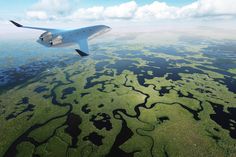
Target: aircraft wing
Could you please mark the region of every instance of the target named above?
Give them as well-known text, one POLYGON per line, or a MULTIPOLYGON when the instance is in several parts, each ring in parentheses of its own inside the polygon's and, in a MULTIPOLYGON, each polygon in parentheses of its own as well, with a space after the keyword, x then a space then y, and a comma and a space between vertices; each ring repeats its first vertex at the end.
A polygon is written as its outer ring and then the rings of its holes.
POLYGON ((76 49, 76 51, 77 51, 79 55, 83 57, 84 56, 88 56, 89 50, 88 44, 88 40, 86 39, 82 39, 78 41, 78 43, 80 47, 80 49, 76 49))
POLYGON ((14 21, 10 20, 10 22, 14 24, 14 25, 18 27, 32 29, 41 30, 49 32, 59 31, 61 30, 56 29, 46 28, 34 27, 24 26, 14 21))

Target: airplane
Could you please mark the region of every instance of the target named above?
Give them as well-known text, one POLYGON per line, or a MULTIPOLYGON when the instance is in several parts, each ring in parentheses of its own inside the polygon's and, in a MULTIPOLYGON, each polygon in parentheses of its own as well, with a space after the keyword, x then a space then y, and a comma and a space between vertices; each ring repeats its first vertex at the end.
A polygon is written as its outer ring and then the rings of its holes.
POLYGON ((78 44, 80 48, 81 49, 75 49, 78 54, 82 57, 87 56, 89 55, 89 51, 88 40, 90 40, 107 32, 111 30, 111 27, 104 25, 98 25, 71 30, 66 30, 56 29, 46 28, 34 27, 24 26, 14 21, 10 20, 11 23, 18 27, 23 28, 33 29, 45 31, 45 32, 41 34, 37 42, 44 46, 49 47, 60 47, 69 46, 74 44, 78 44))

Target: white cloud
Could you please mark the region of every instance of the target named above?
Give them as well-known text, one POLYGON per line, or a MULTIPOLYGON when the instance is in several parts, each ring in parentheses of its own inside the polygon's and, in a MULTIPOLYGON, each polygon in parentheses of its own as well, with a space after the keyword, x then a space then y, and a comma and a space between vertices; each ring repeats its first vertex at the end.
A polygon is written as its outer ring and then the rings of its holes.
POLYGON ((108 7, 98 6, 93 7, 85 9, 83 8, 79 9, 69 16, 70 19, 84 19, 91 20, 96 19, 94 20, 111 19, 130 19, 134 17, 134 14, 137 8, 137 5, 135 1, 131 1, 131 2, 124 3, 120 5, 108 7))
POLYGON ((142 19, 162 19, 171 18, 171 19, 176 17, 176 10, 177 12, 178 8, 172 6, 168 6, 166 3, 162 2, 160 2, 156 1, 152 3, 152 4, 139 7, 136 13, 135 14, 135 18, 142 19))
POLYGON ((94 7, 86 9, 79 9, 73 13, 73 14, 68 17, 71 19, 83 19, 92 20, 96 19, 94 20, 102 19, 103 17, 104 7, 96 6, 98 7, 94 7))
POLYGON ((236 5, 233 5, 235 0, 198 0, 188 5, 186 5, 182 7, 178 7, 170 6, 163 2, 160 2, 156 1, 151 4, 139 7, 136 13, 136 18, 142 19, 142 18, 163 19, 173 19, 186 18, 207 17, 211 16, 220 17, 227 15, 232 17, 236 16, 236 5))
POLYGON ((196 16, 198 9, 197 11, 199 3, 198 2, 194 2, 190 4, 177 9, 176 13, 175 14, 176 18, 187 18, 196 16))
POLYGON ((198 3, 198 7, 195 9, 198 9, 198 12, 197 10, 195 11, 199 14, 197 15, 208 15, 212 16, 223 15, 236 15, 236 9, 235 0, 199 0, 198 3))
POLYGON ((38 0, 38 2, 33 5, 26 13, 27 16, 32 19, 44 20, 49 19, 55 19, 62 18, 70 14, 73 9, 75 5, 78 0, 69 0, 71 1, 65 0, 38 0))
POLYGON ((28 11, 27 14, 28 17, 30 18, 42 20, 48 19, 48 16, 46 12, 42 11, 28 11))
POLYGON ((137 3, 134 1, 129 1, 131 2, 124 3, 120 5, 114 6, 109 7, 105 8, 104 13, 104 17, 107 18, 114 18, 129 19, 134 17, 134 14, 138 7, 137 3))
POLYGON ((32 10, 42 11, 46 11, 56 13, 62 13, 67 12, 70 8, 70 4, 68 0, 39 0, 37 3, 32 6, 32 10))
POLYGON ((134 1, 132 1, 118 5, 106 7, 102 6, 96 6, 89 8, 83 8, 71 9, 73 6, 71 1, 63 0, 39 0, 39 2, 35 4, 27 14, 30 18, 45 19, 51 19, 57 17, 64 20, 68 19, 72 19, 76 20, 80 19, 87 20, 109 20, 113 19, 136 20, 152 20, 150 21, 161 19, 184 19, 188 18, 192 19, 197 18, 220 18, 225 17, 229 18, 236 17, 236 9, 235 0, 197 0, 190 4, 181 7, 171 6, 164 2, 154 1, 153 3, 140 6, 134 1))
POLYGON ((231 17, 235 17, 236 15, 236 7, 234 4, 233 6, 234 0, 199 0, 197 1, 192 3, 188 5, 182 7, 177 9, 176 16, 177 14, 176 18, 194 18, 199 17, 197 18, 212 17, 218 17, 220 18, 224 16, 231 17))

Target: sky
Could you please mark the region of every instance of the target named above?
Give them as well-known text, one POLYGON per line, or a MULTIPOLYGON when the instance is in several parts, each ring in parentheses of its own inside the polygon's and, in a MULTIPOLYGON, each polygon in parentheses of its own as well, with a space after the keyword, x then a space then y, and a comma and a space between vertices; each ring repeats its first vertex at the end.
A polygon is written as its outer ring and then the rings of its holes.
POLYGON ((218 25, 225 28, 226 23, 229 28, 235 26, 227 23, 234 23, 236 15, 236 9, 235 0, 135 0, 68 0, 26 0, 22 1, 16 0, 0 0, 0 19, 1 27, 5 27, 5 31, 10 30, 8 20, 15 20, 25 24, 57 26, 59 24, 62 28, 66 25, 76 26, 79 25, 106 24, 110 25, 114 27, 118 26, 122 27, 135 26, 139 26, 142 28, 149 26, 157 26, 161 24, 165 24, 162 27, 173 25, 174 26, 181 23, 181 25, 192 25, 197 23, 200 25, 207 25, 205 24, 218 25))
MULTIPOLYGON (((34 4, 44 3, 46 0, 24 0, 24 2, 17 0, 6 0, 8 1, 3 0, 1 1, 0 2, 0 9, 1 19, 10 19, 15 17, 16 18, 23 18, 27 12, 27 11, 31 10, 32 7, 36 5, 34 4)), ((118 5, 120 4, 129 2, 129 0, 121 0, 117 1, 111 0, 73 0, 67 1, 67 0, 64 2, 68 3, 69 1, 72 5, 75 4, 75 6, 73 6, 73 9, 86 8, 88 8, 96 6, 102 6, 106 7, 111 6, 118 5)), ((189 4, 195 1, 193 0, 159 0, 159 2, 163 2, 169 5, 177 6, 181 6, 189 4)), ((145 5, 150 4, 154 2, 153 0, 136 0, 137 5, 145 5)), ((50 1, 53 3, 56 3, 58 1, 59 3, 64 1, 58 0, 49 0, 48 0, 49 2, 48 4, 50 4, 50 1)))
MULTIPOLYGON (((37 0, 24 0, 24 2, 19 2, 19 0, 6 0, 8 1, 3 0, 1 1, 0 2, 0 10, 6 12, 10 12, 13 10, 18 12, 19 11, 23 11, 28 9, 34 4, 39 1, 37 0)), ((89 7, 91 7, 97 5, 109 6, 116 5, 123 3, 128 2, 127 0, 121 0, 117 1, 111 0, 78 0, 78 8, 89 7)), ((192 3, 195 0, 160 0, 160 2, 165 2, 170 5, 179 6, 180 6, 192 3)), ((136 2, 141 5, 143 5, 154 2, 152 1, 154 0, 137 0, 136 2)))

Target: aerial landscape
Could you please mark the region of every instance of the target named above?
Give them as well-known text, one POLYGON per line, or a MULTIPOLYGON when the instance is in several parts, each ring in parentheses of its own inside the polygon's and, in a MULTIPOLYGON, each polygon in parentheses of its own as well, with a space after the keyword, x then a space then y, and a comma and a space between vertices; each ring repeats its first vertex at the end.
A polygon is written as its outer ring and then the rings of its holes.
MULTIPOLYGON (((206 157, 236 157, 236 41, 234 24, 229 21, 236 19, 236 8, 232 7, 228 9, 232 1, 228 0, 222 1, 216 0, 214 5, 211 0, 183 1, 178 4, 172 0, 160 1, 148 1, 144 4, 140 1, 123 1, 116 4, 104 3, 103 11, 91 11, 90 7, 99 5, 86 2, 75 2, 89 9, 78 10, 70 15, 61 12, 64 8, 45 10, 49 13, 55 13, 55 17, 49 17, 39 12, 40 7, 51 1, 38 0, 26 14, 30 17, 26 20, 20 20, 22 17, 15 17, 21 22, 37 26, 50 26, 49 23, 57 23, 57 17, 62 16, 66 19, 79 13, 79 17, 89 14, 101 24, 105 24, 111 27, 111 31, 89 42, 89 56, 82 57, 74 50, 79 47, 50 48, 44 47, 35 41, 42 32, 35 32, 16 28, 7 20, 0 20, 5 27, 1 33, 0 44, 0 156, 7 157, 137 157, 206 157), (149 5, 150 11, 162 9, 161 6, 166 5, 163 14, 158 12, 155 19, 159 20, 159 16, 165 16, 169 13, 178 14, 191 6, 191 11, 199 3, 198 9, 201 10, 201 4, 210 3, 214 6, 207 10, 207 14, 212 10, 212 15, 206 15, 202 13, 197 18, 198 24, 192 22, 170 25, 170 21, 183 20, 179 17, 171 18, 162 25, 150 22, 150 26, 138 24, 137 18, 146 13, 149 5), (134 7, 136 19, 130 18, 132 11, 124 9, 134 7), (124 8, 122 14, 111 14, 110 10, 115 11, 124 8), (216 24, 224 22, 224 28, 216 24), (217 8, 220 2, 226 5, 219 5, 223 8, 217 8), (102 19, 96 16, 102 12, 102 19), (33 20, 32 24, 28 20, 33 20), (133 20, 130 24, 126 24, 133 20)), ((84 25, 76 25, 80 28, 88 25, 94 25, 94 21, 88 18, 84 25)), ((194 14, 181 13, 181 17, 194 14)), ((191 21, 197 17, 191 15, 191 21)), ((8 18, 14 18, 12 14, 8 18)))

